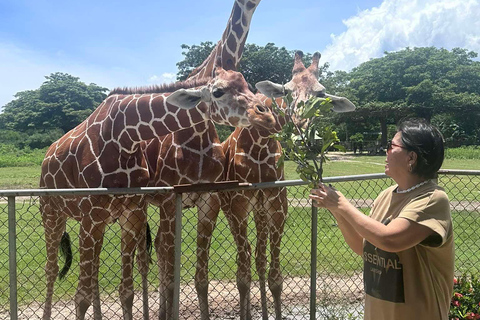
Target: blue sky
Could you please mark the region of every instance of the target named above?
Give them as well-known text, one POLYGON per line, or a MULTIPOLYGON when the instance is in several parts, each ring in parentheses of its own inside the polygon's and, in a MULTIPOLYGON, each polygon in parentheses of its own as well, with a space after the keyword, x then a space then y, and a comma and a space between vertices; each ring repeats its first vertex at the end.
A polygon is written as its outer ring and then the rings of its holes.
MULTIPOLYGON (((68 73, 87 83, 93 83, 110 88, 118 86, 134 86, 173 81, 177 71, 176 63, 182 59, 180 44, 198 44, 202 41, 215 41, 219 40, 227 22, 234 0, 123 1, 99 0, 66 1, 50 0, 0 0, 0 107, 11 101, 15 92, 38 88, 48 74, 59 71, 68 73)), ((461 47, 480 52, 480 0, 306 0, 262 0, 253 17, 247 42, 262 45, 271 42, 291 50, 297 49, 312 53, 319 50, 322 54, 322 63, 328 61, 333 69, 349 70, 359 64, 372 58, 382 56, 384 51, 400 50, 406 47, 433 46, 448 48, 461 47)))

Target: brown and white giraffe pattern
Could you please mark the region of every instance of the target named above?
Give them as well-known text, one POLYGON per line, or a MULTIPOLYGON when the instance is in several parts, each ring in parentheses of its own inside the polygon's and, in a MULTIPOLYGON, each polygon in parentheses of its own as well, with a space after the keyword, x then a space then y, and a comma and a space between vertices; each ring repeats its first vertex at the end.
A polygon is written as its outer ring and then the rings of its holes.
MULTIPOLYGON (((219 138, 213 123, 209 121, 185 130, 179 131, 161 138, 146 142, 142 146, 147 159, 151 177, 150 186, 168 186, 189 183, 205 183, 223 181, 225 159, 219 138)), ((189 79, 201 79, 212 76, 215 63, 220 63, 224 69, 236 69, 242 55, 252 16, 261 0, 235 0, 233 8, 225 30, 221 39, 207 59, 189 75, 189 79)), ((160 319, 171 319, 171 304, 173 300, 173 283, 175 206, 173 196, 159 195, 149 200, 160 207, 161 223, 155 239, 155 243, 160 273, 160 319)), ((208 318, 207 296, 208 292, 208 260, 208 253, 209 242, 205 244, 205 239, 210 240, 210 236, 204 238, 202 234, 211 234, 215 225, 216 217, 209 217, 210 208, 219 208, 219 201, 217 193, 210 196, 197 194, 184 197, 186 205, 191 206, 196 205, 198 209, 197 267, 196 278, 196 287, 199 297, 199 302, 203 319, 208 318)), ((259 122, 256 127, 267 127, 259 122)))
POLYGON ((261 0, 235 0, 231 14, 221 39, 204 62, 199 66, 189 75, 189 79, 202 79, 206 77, 211 77, 216 59, 220 58, 222 62, 222 66, 228 70, 236 70, 242 56, 246 39, 247 39, 248 34, 252 17, 261 0))
MULTIPOLYGON (((111 95, 82 123, 61 138, 48 149, 42 165, 40 188, 51 188, 141 187, 148 184, 150 176, 144 154, 140 148, 140 143, 211 119, 239 126, 260 123, 267 127, 274 125, 273 116, 268 112, 258 109, 262 102, 249 91, 244 78, 237 72, 224 70, 218 65, 215 73, 216 77, 199 89, 180 89, 171 94, 166 93, 111 95)), ((39 199, 45 230, 47 253, 46 273, 47 283, 47 294, 43 319, 49 319, 51 315, 53 285, 58 273, 58 247, 68 217, 81 221, 80 240, 80 276, 75 298, 77 319, 83 319, 88 308, 93 302, 95 319, 101 319, 98 283, 99 256, 106 224, 119 220, 122 230, 122 278, 119 290, 125 319, 132 319, 133 287, 133 257, 138 244, 139 270, 142 275, 144 287, 144 299, 146 299, 146 272, 148 268, 145 246, 145 203, 141 197, 80 196, 46 197, 39 199)))
MULTIPOLYGON (((251 249, 247 235, 248 215, 252 211, 257 233, 255 251, 255 258, 256 268, 259 278, 262 312, 262 319, 268 319, 266 295, 266 268, 267 262, 266 249, 269 241, 271 254, 268 277, 268 284, 274 301, 275 319, 280 320, 282 316, 281 294, 283 285, 283 280, 280 265, 280 247, 288 211, 286 188, 275 188, 251 191, 227 192, 221 194, 221 207, 227 218, 238 249, 237 266, 237 284, 240 295, 240 319, 251 319, 250 293, 251 273, 251 249)), ((254 183, 284 180, 284 174, 283 167, 277 168, 277 162, 283 152, 280 143, 271 137, 272 133, 279 132, 287 120, 275 112, 277 125, 271 130, 259 130, 253 127, 237 128, 223 144, 224 151, 227 158, 226 179, 254 183)), ((323 96, 326 90, 318 81, 318 65, 320 54, 315 52, 310 68, 305 68, 302 61, 303 53, 298 50, 295 55, 292 80, 284 86, 292 93, 293 99, 292 113, 295 122, 296 105, 301 101, 305 101, 314 96, 323 96)), ((277 98, 275 103, 283 109, 287 107, 282 98, 277 98)), ((272 100, 268 99, 265 103, 272 109, 272 100)))

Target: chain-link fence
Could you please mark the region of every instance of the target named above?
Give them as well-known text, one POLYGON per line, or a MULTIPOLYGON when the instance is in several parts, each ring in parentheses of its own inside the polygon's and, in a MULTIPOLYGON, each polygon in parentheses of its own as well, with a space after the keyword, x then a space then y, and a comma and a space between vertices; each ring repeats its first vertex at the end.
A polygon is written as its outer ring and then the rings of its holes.
MULTIPOLYGON (((331 215, 323 210, 315 211, 308 200, 309 188, 301 181, 287 181, 266 184, 244 185, 240 189, 210 193, 205 191, 184 193, 182 198, 176 198, 174 193, 156 194, 156 189, 142 189, 135 192, 156 203, 148 206, 148 220, 154 241, 162 261, 162 272, 159 271, 157 254, 153 253, 148 276, 148 314, 151 319, 157 319, 162 310, 169 312, 179 306, 178 319, 200 319, 200 305, 208 304, 211 319, 238 319, 241 311, 251 313, 253 320, 262 318, 262 283, 266 283, 266 297, 263 302, 271 319, 280 308, 274 304, 279 299, 283 319, 361 319, 363 311, 362 259, 348 249, 331 215), (180 229, 181 237, 175 237, 175 214, 182 216, 180 229), (200 303, 196 288, 208 298, 200 303), (181 253, 175 258, 174 245, 181 245, 181 253), (280 294, 280 299, 268 289, 269 285, 280 294), (283 279, 283 287, 279 289, 279 279, 283 279), (174 263, 181 265, 174 273, 174 263), (239 288, 248 294, 242 294, 242 305, 239 288), (251 275, 250 294, 247 285, 251 275), (250 296, 250 309, 245 299, 250 296), (269 225, 270 235, 263 227, 269 225), (210 283, 206 294, 205 283, 210 283), (177 209, 183 202, 183 210, 177 209), (160 299, 164 293, 168 298, 160 299), (221 205, 225 212, 218 210, 221 205)), ((0 319, 42 319, 46 291, 45 266, 46 261, 44 229, 39 208, 39 196, 45 195, 45 190, 16 191, 0 191, 0 319)), ((456 250, 456 274, 478 274, 480 270, 480 236, 480 171, 458 171, 442 171, 438 183, 444 187, 451 201, 456 250)), ((122 275, 120 226, 117 222, 106 227, 100 261, 99 277, 100 305, 104 319, 119 319, 123 317, 118 291, 122 275)), ((66 228, 72 240, 73 264, 65 279, 55 282, 52 312, 52 319, 70 319, 76 316, 74 298, 79 276, 79 222, 69 219, 66 228)), ((394 182, 382 174, 325 179, 348 197, 358 208, 367 213, 375 197, 394 182)), ((141 276, 135 268, 134 279, 133 319, 144 319, 141 276)), ((93 307, 87 310, 87 319, 94 319, 93 307)), ((165 315, 168 319, 177 317, 176 312, 165 315)), ((176 188, 177 194, 189 190, 176 188)), ((65 260, 59 259, 60 268, 65 260)), ((106 193, 110 190, 96 190, 106 193)))

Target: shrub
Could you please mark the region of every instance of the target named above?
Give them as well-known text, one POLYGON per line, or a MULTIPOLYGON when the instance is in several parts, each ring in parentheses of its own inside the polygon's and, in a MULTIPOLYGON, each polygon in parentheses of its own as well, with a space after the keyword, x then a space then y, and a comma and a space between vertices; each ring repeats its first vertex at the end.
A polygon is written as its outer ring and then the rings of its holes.
POLYGON ((480 159, 480 147, 478 146, 462 146, 464 147, 452 148, 447 148, 445 151, 445 158, 448 159, 480 159))
POLYGON ((479 278, 473 275, 469 277, 464 275, 454 279, 454 294, 451 301, 449 319, 460 320, 465 319, 469 320, 480 319, 480 282, 479 278))
POLYGON ((27 147, 22 149, 15 147, 17 146, 6 144, 0 144, 0 167, 21 167, 37 165, 41 165, 47 148, 41 149, 31 149, 27 147))

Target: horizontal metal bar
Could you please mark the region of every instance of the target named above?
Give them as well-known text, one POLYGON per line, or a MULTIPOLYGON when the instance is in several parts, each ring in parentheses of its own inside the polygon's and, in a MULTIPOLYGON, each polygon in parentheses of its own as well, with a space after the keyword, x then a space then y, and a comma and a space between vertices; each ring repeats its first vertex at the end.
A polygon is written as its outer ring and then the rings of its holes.
POLYGON ((174 192, 178 193, 197 192, 207 191, 212 192, 224 190, 234 189, 241 188, 247 188, 251 187, 251 183, 240 182, 236 180, 234 181, 224 181, 212 183, 188 184, 178 185, 174 185, 174 192))
POLYGON ((0 190, 0 196, 6 197, 11 196, 48 196, 71 195, 79 196, 88 195, 114 195, 137 194, 143 194, 166 193, 173 191, 174 187, 143 187, 141 188, 86 188, 64 189, 34 189, 12 190, 0 190))
MULTIPOLYGON (((231 190, 260 189, 307 185, 309 183, 302 180, 286 180, 279 181, 256 183, 240 183, 237 181, 230 181, 214 183, 185 185, 181 185, 170 187, 153 187, 131 188, 89 188, 67 189, 35 189, 13 190, 0 190, 0 197, 21 196, 47 196, 70 195, 78 196, 89 195, 115 195, 138 194, 149 194, 175 192, 180 193, 231 190)), ((383 173, 369 174, 330 177, 326 177, 322 180, 328 183, 364 180, 383 179, 390 178, 383 173)), ((468 170, 444 169, 439 171, 439 175, 480 175, 480 170, 468 170)))
POLYGON ((447 175, 480 175, 480 170, 466 170, 448 169, 442 169, 437 173, 447 175))

